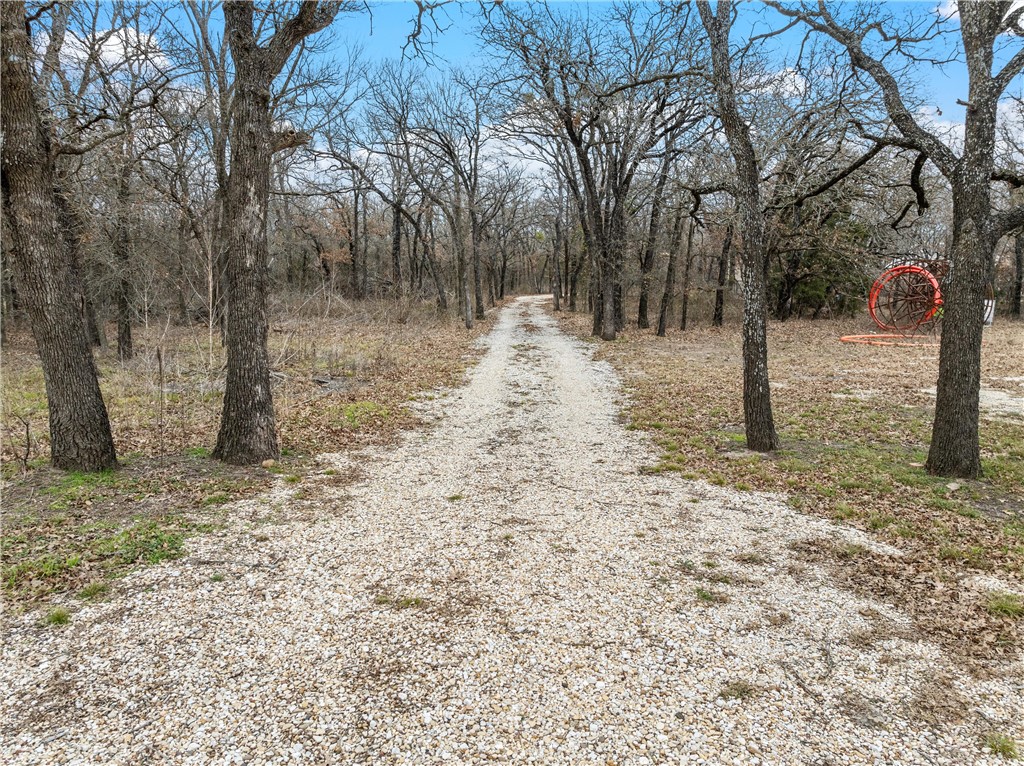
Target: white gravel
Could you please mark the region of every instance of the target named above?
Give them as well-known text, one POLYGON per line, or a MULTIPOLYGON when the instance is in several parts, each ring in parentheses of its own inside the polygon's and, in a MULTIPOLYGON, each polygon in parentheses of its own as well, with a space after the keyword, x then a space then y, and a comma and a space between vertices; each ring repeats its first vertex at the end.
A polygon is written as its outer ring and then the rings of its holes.
POLYGON ((561 334, 537 298, 522 298, 504 309, 466 386, 422 405, 435 422, 389 450, 321 457, 324 473, 361 465, 366 477, 355 486, 335 489, 312 478, 299 485, 316 503, 291 498, 292 486, 236 508, 231 530, 191 541, 189 558, 136 572, 108 603, 79 608, 67 629, 38 629, 32 614, 5 626, 0 687, 3 764, 535 763, 540 764, 997 764, 981 747, 980 732, 994 729, 1024 741, 1024 684, 1019 664, 982 680, 961 672, 931 644, 894 637, 863 647, 866 628, 908 628, 904 615, 836 588, 825 573, 790 560, 789 543, 828 535, 870 545, 870 540, 795 511, 776 498, 638 472, 658 456, 646 438, 621 425, 618 382, 609 367, 591 361, 588 346, 561 334), (948 681, 941 703, 961 698, 962 722, 929 725, 913 716, 914 699, 938 678, 948 681), (744 699, 720 696, 725 684, 750 683, 744 699), (698 588, 729 598, 717 604, 699 598, 698 588))

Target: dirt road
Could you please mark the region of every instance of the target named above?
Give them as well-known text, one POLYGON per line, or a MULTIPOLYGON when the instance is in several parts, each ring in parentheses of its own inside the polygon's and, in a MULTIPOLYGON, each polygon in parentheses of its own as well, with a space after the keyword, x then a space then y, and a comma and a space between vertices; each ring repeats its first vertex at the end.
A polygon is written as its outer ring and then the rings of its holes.
POLYGON ((794 511, 780 499, 643 473, 657 451, 620 419, 620 392, 611 368, 592 362, 588 347, 560 333, 540 297, 520 299, 504 308, 465 387, 417 404, 431 423, 392 448, 355 455, 322 455, 318 475, 232 509, 236 522, 225 532, 195 540, 186 559, 136 572, 107 603, 81 608, 63 631, 36 629, 30 615, 7 626, 2 662, 3 761, 12 764, 450 763, 625 764, 976 764, 1001 762, 981 749, 981 736, 990 729, 1024 740, 1024 685, 1019 666, 983 681, 958 671, 934 646, 916 640, 905 617, 880 603, 867 603, 833 587, 825 573, 792 559, 792 542, 824 538, 879 549, 868 538, 794 511), (330 480, 357 469, 360 480, 338 487, 330 480))

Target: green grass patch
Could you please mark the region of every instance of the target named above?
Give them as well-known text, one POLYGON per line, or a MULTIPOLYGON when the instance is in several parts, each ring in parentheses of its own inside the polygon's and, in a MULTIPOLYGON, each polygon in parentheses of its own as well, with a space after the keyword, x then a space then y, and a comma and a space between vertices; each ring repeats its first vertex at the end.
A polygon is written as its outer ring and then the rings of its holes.
POLYGON ((695 594, 700 601, 707 604, 720 604, 728 602, 728 596, 720 592, 711 590, 701 587, 697 587, 695 590, 695 594))
POLYGON ((179 558, 183 552, 184 535, 181 530, 167 528, 155 521, 146 521, 134 525, 113 536, 101 541, 96 549, 101 553, 110 556, 120 565, 140 563, 154 564, 171 559, 179 558))
POLYGON ((868 519, 868 527, 872 530, 876 531, 888 528, 897 521, 895 517, 887 514, 871 514, 868 519))
POLYGON ((3 568, 3 581, 6 589, 12 590, 17 588, 27 581, 40 579, 45 580, 60 577, 81 564, 83 557, 77 553, 66 556, 45 555, 38 558, 21 561, 3 568))
POLYGON ((985 549, 980 546, 970 546, 964 547, 952 545, 941 545, 938 550, 938 558, 944 561, 957 563, 977 569, 989 569, 991 565, 989 557, 985 549))
POLYGON ((405 609, 416 608, 425 605, 426 600, 422 598, 414 596, 403 596, 395 597, 385 594, 379 594, 374 597, 374 604, 381 606, 390 606, 399 609, 405 609))
POLYGON ((861 515, 860 511, 848 503, 841 501, 835 503, 832 514, 833 518, 837 520, 849 520, 857 517, 861 515))
POLYGON ((64 608, 58 607, 47 612, 42 621, 44 625, 53 626, 63 626, 69 624, 71 620, 70 612, 64 608))
POLYGON ((1014 739, 1008 735, 1000 732, 987 732, 982 739, 982 745, 994 754, 1010 760, 1015 760, 1019 758, 1021 753, 1020 747, 1014 739))
POLYGON ((341 416, 344 422, 348 427, 356 429, 372 421, 387 420, 390 416, 390 410, 372 401, 357 401, 343 406, 341 410, 341 416))
POLYGON ((78 591, 78 596, 83 599, 88 600, 95 600, 101 598, 109 592, 109 584, 103 581, 98 580, 90 583, 78 591))
POLYGON ((988 598, 986 604, 986 608, 989 613, 998 616, 1007 617, 1015 619, 1024 617, 1024 599, 1015 594, 1009 593, 991 593, 988 598))
POLYGON ((718 696, 725 699, 745 700, 752 697, 759 693, 760 689, 758 686, 745 680, 740 679, 727 682, 722 688, 718 696))

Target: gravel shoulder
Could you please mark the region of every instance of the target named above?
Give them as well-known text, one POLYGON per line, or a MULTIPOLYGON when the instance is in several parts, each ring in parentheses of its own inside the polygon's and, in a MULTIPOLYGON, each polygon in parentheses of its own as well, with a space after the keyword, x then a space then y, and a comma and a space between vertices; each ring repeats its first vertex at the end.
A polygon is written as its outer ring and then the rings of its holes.
POLYGON ((236 504, 229 530, 190 541, 188 558, 133 573, 111 601, 78 609, 65 629, 40 629, 33 614, 7 621, 0 660, 0 747, 8 764, 534 763, 551 764, 997 764, 1005 761, 981 746, 989 731, 1024 741, 1024 676, 1020 663, 967 674, 935 646, 918 638, 901 612, 840 590, 824 571, 801 561, 790 547, 812 538, 899 555, 863 534, 798 512, 773 495, 740 492, 638 470, 658 454, 645 437, 621 424, 618 380, 608 365, 592 361, 590 348, 560 332, 538 295, 505 306, 466 385, 419 405, 432 423, 393 446, 319 457, 317 479, 236 504), (346 487, 328 479, 354 472, 362 478, 346 487))

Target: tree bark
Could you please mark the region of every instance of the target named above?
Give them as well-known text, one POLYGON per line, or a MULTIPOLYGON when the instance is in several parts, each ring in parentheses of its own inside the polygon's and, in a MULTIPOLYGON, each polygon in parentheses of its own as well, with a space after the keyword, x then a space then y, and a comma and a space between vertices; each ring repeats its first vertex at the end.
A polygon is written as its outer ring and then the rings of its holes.
POLYGON ((675 287, 675 277, 677 254, 681 239, 683 220, 683 212, 681 208, 676 214, 672 229, 669 250, 669 258, 667 266, 664 291, 661 300, 657 332, 657 337, 665 337, 667 333, 667 324, 675 287))
MULTIPOLYGON (((131 164, 126 155, 118 174, 116 226, 114 241, 114 248, 118 272, 117 309, 117 337, 118 357, 121 362, 129 360, 134 356, 131 322, 132 284, 130 278, 132 263, 132 236, 130 216, 130 188, 131 164)), ((127 140, 124 145, 125 154, 129 153, 127 140)))
POLYGON ((724 295, 728 268, 727 265, 731 256, 731 248, 733 236, 733 227, 731 221, 726 229, 718 263, 718 270, 712 324, 716 327, 722 327, 724 319, 724 295))
POLYGON ((569 273, 568 300, 568 309, 573 312, 577 311, 578 296, 579 290, 579 279, 586 261, 582 254, 577 253, 571 271, 568 270, 568 265, 570 262, 570 239, 567 235, 564 242, 565 254, 565 261, 567 268, 567 273, 569 273))
POLYGON ((552 249, 553 275, 552 287, 553 301, 553 309, 557 312, 561 311, 562 281, 560 263, 562 249, 563 231, 561 221, 561 209, 555 219, 554 223, 555 235, 552 249))
POLYGON ((650 328, 650 322, 648 314, 648 307, 651 277, 654 268, 657 243, 660 232, 663 196, 669 173, 671 152, 670 147, 666 147, 666 151, 654 190, 648 233, 644 254, 641 260, 641 275, 638 314, 638 327, 642 329, 650 328))
POLYGON ((227 282, 229 298, 227 316, 227 378, 220 430, 213 456, 229 463, 250 464, 278 457, 278 447, 271 387, 269 356, 267 346, 268 325, 267 314, 268 267, 267 220, 271 158, 270 143, 271 126, 269 110, 270 78, 266 64, 251 52, 252 27, 243 10, 229 3, 225 8, 226 28, 236 69, 231 136, 231 164, 228 182, 227 282))
POLYGON ((359 190, 354 190, 353 195, 353 204, 352 219, 349 234, 349 250, 351 263, 350 288, 352 299, 358 299, 363 297, 361 289, 361 276, 359 246, 359 190))
POLYGON ((429 238, 423 237, 423 252, 425 260, 437 293, 438 309, 443 314, 447 314, 449 306, 445 284, 436 261, 435 248, 436 244, 432 222, 428 218, 429 238))
POLYGON ((272 394, 267 340, 268 332, 267 299, 269 276, 267 225, 273 147, 270 108, 271 85, 300 41, 330 24, 338 10, 337 5, 305 0, 294 16, 283 23, 265 45, 260 47, 254 27, 255 4, 250 0, 235 0, 224 3, 225 31, 235 68, 234 97, 230 131, 231 165, 227 185, 228 250, 227 254, 228 308, 227 379, 219 434, 213 456, 231 464, 251 464, 279 456, 272 394))
POLYGON ((692 264, 694 259, 692 249, 692 243, 695 226, 695 219, 691 216, 688 228, 685 252, 681 305, 680 330, 686 331, 688 323, 688 309, 691 279, 692 264))
POLYGON ((600 338, 607 341, 615 340, 618 332, 624 325, 624 314, 621 279, 622 253, 626 240, 625 200, 616 200, 611 213, 611 220, 606 231, 599 235, 600 293, 601 307, 600 338))
POLYGON ((1013 317, 1020 318, 1022 305, 1022 293, 1024 293, 1024 230, 1016 234, 1015 241, 1015 273, 1012 291, 1010 312, 1013 317))
POLYGON ((981 354, 984 313, 984 291, 992 276, 995 247, 999 238, 992 212, 990 180, 993 170, 998 93, 992 78, 993 44, 1005 8, 974 2, 961 4, 961 31, 969 76, 963 155, 949 178, 953 195, 953 233, 950 274, 944 285, 943 330, 941 338, 935 417, 926 469, 932 474, 973 479, 981 475, 979 428, 981 354))
POLYGON ((43 125, 35 95, 25 8, 23 2, 0 2, 0 93, 4 108, 4 137, 0 163, 3 203, 10 227, 12 260, 18 284, 18 295, 27 310, 42 365, 48 404, 52 464, 60 469, 95 471, 117 467, 116 455, 109 420, 76 293, 76 277, 60 215, 55 189, 55 163, 47 128, 43 125))
MULTIPOLYGON (((361 276, 361 280, 360 297, 365 298, 369 295, 369 254, 368 199, 368 194, 363 194, 361 237, 361 250, 360 261, 362 269, 361 276)), ((376 274, 380 269, 375 269, 376 274)))
POLYGON ((709 0, 698 0, 698 9, 709 38, 712 60, 712 78, 718 100, 721 120, 736 166, 736 197, 739 209, 743 244, 744 316, 743 327, 743 394, 747 448, 758 451, 771 451, 779 446, 772 410, 767 359, 767 309, 765 276, 766 256, 764 237, 764 218, 760 202, 760 175, 748 125, 739 112, 731 70, 729 45, 732 5, 731 0, 717 0, 717 13, 712 13, 709 0))
POLYGON ((480 246, 481 228, 477 213, 472 208, 470 213, 471 229, 471 248, 474 294, 475 318, 479 320, 485 319, 485 308, 482 283, 481 250, 480 246))
POLYGON ((392 206, 392 243, 391 247, 392 263, 392 281, 394 290, 397 297, 401 297, 403 290, 401 255, 402 231, 402 202, 396 199, 392 206))
POLYGON ((97 318, 94 304, 89 297, 82 260, 82 244, 86 226, 85 222, 66 194, 61 181, 55 181, 54 195, 66 256, 71 268, 75 302, 80 306, 87 337, 92 347, 105 347, 106 340, 102 327, 97 318))

